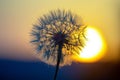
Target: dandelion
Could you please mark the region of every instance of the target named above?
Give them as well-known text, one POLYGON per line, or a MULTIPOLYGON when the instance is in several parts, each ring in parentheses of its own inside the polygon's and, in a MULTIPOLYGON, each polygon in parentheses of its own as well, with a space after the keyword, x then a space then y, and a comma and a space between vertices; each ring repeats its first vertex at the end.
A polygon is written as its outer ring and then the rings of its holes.
POLYGON ((84 33, 86 28, 83 24, 81 18, 69 11, 61 10, 57 9, 59 10, 53 11, 52 11, 48 14, 47 15, 43 15, 43 17, 40 17, 38 21, 38 24, 35 24, 33 28, 31 33, 32 37, 31 43, 35 46, 35 50, 36 50, 40 59, 41 60, 52 65, 56 65, 56 69, 54 77, 54 80, 56 80, 57 75, 59 67, 60 66, 62 66, 70 64, 72 61, 70 57, 73 55, 78 54, 79 54, 79 51, 84 47, 85 43, 84 41, 85 37, 84 33))

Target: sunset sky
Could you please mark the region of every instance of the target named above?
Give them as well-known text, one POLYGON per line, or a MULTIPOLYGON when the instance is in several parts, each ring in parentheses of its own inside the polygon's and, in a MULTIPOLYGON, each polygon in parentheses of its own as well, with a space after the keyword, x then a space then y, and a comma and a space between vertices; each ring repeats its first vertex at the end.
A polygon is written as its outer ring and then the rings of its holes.
MULTIPOLYGON (((120 22, 119 24, 120 18, 119 14, 120 12, 120 0, 0 0, 0 80, 53 80, 53 76, 55 71, 55 67, 49 65, 42 62, 37 58, 36 59, 35 51, 33 47, 30 43, 31 38, 30 33, 34 24, 38 23, 38 18, 44 14, 46 14, 50 12, 48 11, 59 9, 69 10, 78 15, 79 16, 81 16, 83 20, 85 25, 87 25, 91 26, 101 32, 101 34, 105 41, 106 45, 106 51, 104 56, 98 61, 99 62, 86 64, 86 63, 75 62, 70 66, 61 67, 58 73, 58 79, 56 80, 120 80, 119 73, 119 68, 116 63, 120 63, 120 40, 119 33, 120 27, 119 29, 120 22)), ((90 50, 95 49, 93 46, 90 50)))
POLYGON ((0 0, 0 58, 10 59, 17 60, 36 60, 36 58, 34 56, 34 51, 30 43, 29 44, 30 38, 30 33, 33 24, 37 23, 38 18, 44 14, 48 13, 50 10, 61 9, 70 10, 76 14, 82 17, 83 20, 86 25, 89 25, 99 29, 104 37, 107 44, 107 51, 105 57, 101 60, 104 61, 114 61, 118 60, 118 54, 119 56, 118 49, 119 45, 120 45, 119 41, 120 41, 119 35, 118 18, 117 20, 118 15, 117 10, 118 4, 117 0, 90 0, 92 1, 86 0, 18 0, 0 0))

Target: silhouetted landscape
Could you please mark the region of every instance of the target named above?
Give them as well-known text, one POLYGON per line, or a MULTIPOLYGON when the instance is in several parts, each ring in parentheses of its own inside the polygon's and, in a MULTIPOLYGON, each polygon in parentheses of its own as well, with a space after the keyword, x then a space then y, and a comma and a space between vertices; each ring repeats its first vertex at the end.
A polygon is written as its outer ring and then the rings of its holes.
MULTIPOLYGON (((53 80, 53 76, 54 76, 53 74, 55 70, 55 68, 51 66, 41 62, 30 62, 16 61, 12 60, 0 59, 0 80, 53 80)), ((120 76, 119 71, 120 73, 119 67, 120 69, 120 64, 110 63, 94 63, 88 64, 78 63, 74 63, 70 66, 67 66, 60 68, 59 73, 57 80, 120 80, 120 76)))

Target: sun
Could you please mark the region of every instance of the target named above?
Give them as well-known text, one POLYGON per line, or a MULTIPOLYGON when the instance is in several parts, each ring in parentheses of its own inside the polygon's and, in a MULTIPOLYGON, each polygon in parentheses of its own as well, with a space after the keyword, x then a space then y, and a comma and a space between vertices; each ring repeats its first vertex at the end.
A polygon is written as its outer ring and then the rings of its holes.
POLYGON ((86 44, 82 51, 80 51, 80 54, 78 56, 77 61, 84 62, 95 62, 101 59, 105 54, 106 48, 106 44, 104 39, 100 31, 90 26, 86 29, 86 38, 87 36, 86 44))

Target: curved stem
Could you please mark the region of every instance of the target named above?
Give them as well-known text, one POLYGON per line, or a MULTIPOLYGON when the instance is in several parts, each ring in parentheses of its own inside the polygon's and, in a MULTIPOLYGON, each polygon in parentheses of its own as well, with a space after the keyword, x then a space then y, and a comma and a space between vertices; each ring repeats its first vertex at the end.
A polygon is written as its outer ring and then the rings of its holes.
POLYGON ((56 69, 54 77, 54 80, 56 80, 58 71, 59 70, 59 66, 62 54, 62 44, 60 44, 58 48, 58 52, 57 59, 56 69))

